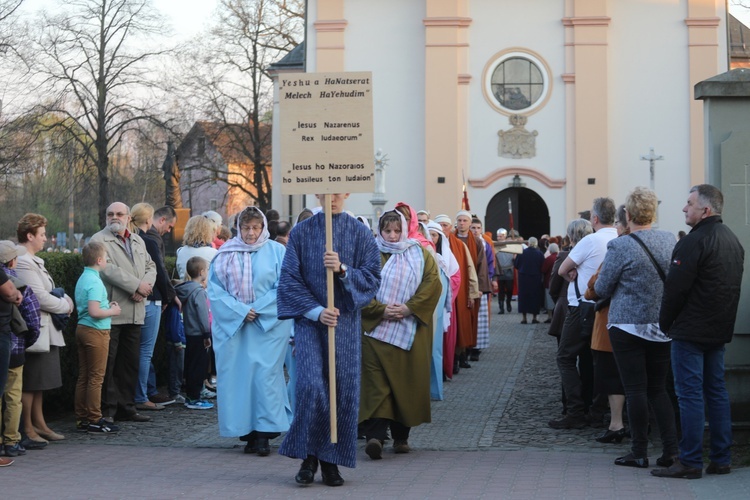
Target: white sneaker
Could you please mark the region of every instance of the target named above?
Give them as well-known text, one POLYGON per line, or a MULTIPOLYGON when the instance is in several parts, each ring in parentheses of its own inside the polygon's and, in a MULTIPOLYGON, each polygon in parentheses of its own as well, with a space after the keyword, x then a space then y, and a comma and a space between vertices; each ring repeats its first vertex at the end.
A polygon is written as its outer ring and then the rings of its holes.
POLYGON ((200 397, 202 399, 213 399, 217 397, 217 396, 216 392, 211 391, 205 388, 205 387, 201 390, 200 397))
POLYGON ((176 395, 173 399, 174 399, 175 403, 180 404, 184 404, 186 401, 185 397, 180 394, 176 395))

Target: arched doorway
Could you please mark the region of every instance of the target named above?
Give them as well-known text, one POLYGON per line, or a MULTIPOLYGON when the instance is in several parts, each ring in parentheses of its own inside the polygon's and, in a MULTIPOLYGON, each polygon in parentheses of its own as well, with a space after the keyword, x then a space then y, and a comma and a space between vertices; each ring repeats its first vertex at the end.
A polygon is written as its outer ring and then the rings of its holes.
POLYGON ((494 239, 497 231, 500 227, 510 230, 508 203, 509 198, 512 205, 514 227, 525 240, 532 236, 539 238, 543 234, 548 234, 550 230, 550 220, 548 208, 543 199, 533 190, 523 187, 510 187, 499 192, 491 199, 487 207, 485 219, 485 227, 487 231, 491 231, 494 239))

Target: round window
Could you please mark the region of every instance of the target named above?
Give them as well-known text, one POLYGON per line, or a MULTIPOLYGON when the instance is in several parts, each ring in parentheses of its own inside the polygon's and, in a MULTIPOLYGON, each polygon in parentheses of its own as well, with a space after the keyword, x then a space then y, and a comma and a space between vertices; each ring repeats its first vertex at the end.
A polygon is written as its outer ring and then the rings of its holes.
POLYGON ((507 114, 528 114, 543 104, 546 100, 548 92, 548 85, 547 68, 539 59, 530 54, 517 52, 505 53, 494 59, 485 69, 485 92, 491 104, 500 111, 507 114))

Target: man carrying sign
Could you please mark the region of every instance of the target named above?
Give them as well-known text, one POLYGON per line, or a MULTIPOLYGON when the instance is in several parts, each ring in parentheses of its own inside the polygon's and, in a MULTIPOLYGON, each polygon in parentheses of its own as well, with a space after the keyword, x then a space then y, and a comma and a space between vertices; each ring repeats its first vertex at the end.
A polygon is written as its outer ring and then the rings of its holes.
POLYGON ((295 319, 295 349, 297 372, 294 420, 279 450, 282 455, 304 459, 295 480, 302 485, 312 483, 320 461, 323 482, 332 487, 345 483, 336 466, 354 467, 356 463, 356 450, 360 387, 361 357, 361 327, 360 310, 372 300, 380 286, 380 253, 370 231, 354 218, 343 212, 343 204, 350 194, 332 194, 331 201, 334 252, 326 252, 325 214, 321 212, 295 226, 290 234, 278 288, 278 314, 280 319, 295 319), (338 443, 331 443, 328 365, 328 326, 335 326, 338 443), (334 271, 334 308, 326 308, 326 269, 334 271))

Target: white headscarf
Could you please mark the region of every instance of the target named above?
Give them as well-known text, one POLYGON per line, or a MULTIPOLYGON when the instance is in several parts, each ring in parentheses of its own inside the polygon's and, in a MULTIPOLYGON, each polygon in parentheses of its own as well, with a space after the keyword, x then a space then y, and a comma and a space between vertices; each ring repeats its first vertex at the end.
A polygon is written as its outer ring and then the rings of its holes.
POLYGON ((447 237, 444 233, 441 226, 436 221, 430 221, 427 225, 428 230, 436 232, 441 236, 440 245, 436 254, 436 258, 439 266, 445 273, 448 278, 449 278, 459 271, 459 267, 457 261, 452 253, 447 237))
POLYGON ((262 211, 256 207, 251 206, 244 209, 236 218, 237 235, 222 245, 213 261, 212 265, 218 278, 228 293, 235 296, 243 303, 251 303, 255 301, 255 297, 253 285, 252 254, 257 251, 269 241, 270 235, 266 218, 262 211), (240 226, 240 221, 246 212, 257 212, 263 220, 263 228, 257 242, 248 245, 242 238, 240 226))

